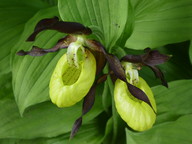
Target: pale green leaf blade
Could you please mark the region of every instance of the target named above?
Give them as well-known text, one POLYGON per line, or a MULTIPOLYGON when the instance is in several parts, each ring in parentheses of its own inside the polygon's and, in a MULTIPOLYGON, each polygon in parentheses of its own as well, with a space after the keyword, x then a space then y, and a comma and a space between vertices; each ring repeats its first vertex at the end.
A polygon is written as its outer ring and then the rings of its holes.
POLYGON ((170 122, 164 123, 160 125, 155 126, 154 128, 148 131, 143 132, 139 133, 133 132, 127 129, 126 128, 126 132, 127 144, 172 144, 170 143, 179 144, 188 144, 192 143, 192 138, 190 135, 192 132, 191 119, 192 121, 192 115, 190 114, 191 115, 186 115, 181 117, 175 121, 174 122, 170 122))
POLYGON ((134 29, 132 34, 126 43, 126 47, 128 47, 134 49, 143 49, 147 47, 152 47, 152 48, 165 45, 166 44, 179 42, 191 39, 192 35, 192 1, 190 0, 174 1, 176 0, 163 0, 159 1, 155 0, 154 1, 148 0, 132 0, 131 2, 134 8, 135 16, 134 25, 134 29))
POLYGON ((191 88, 192 84, 192 80, 177 80, 179 81, 174 81, 169 83, 169 87, 168 89, 162 86, 157 86, 152 88, 156 100, 157 106, 157 117, 156 124, 163 123, 161 122, 171 121, 176 119, 182 115, 190 114, 192 113, 191 104, 192 106, 191 96, 192 90, 191 88))
POLYGON ((45 138, 41 138, 41 137, 34 139, 0 139, 0 143, 3 144, 16 144, 14 143, 21 144, 59 144, 66 144, 64 143, 71 144, 101 144, 101 143, 103 139, 106 117, 106 115, 105 114, 101 114, 101 115, 95 118, 95 119, 85 123, 78 132, 77 134, 74 138, 70 140, 69 137, 70 137, 70 133, 66 133, 58 136, 57 137, 45 138), (100 122, 102 119, 102 123, 100 122))
POLYGON ((5 0, 1 0, 0 5, 0 38, 1 36, 0 42, 0 46, 1 50, 0 55, 0 74, 2 74, 6 73, 10 71, 10 55, 11 49, 17 42, 18 41, 24 27, 25 23, 26 22, 41 8, 47 7, 48 6, 44 3, 37 0, 36 0, 32 2, 31 0, 27 1, 20 0, 22 1, 14 0, 8 0, 10 1, 5 0))
POLYGON ((54 46, 57 42, 58 40, 64 36, 65 35, 54 31, 47 31, 43 32, 37 36, 35 42, 26 42, 26 40, 31 33, 32 33, 35 26, 38 21, 44 18, 51 17, 58 15, 57 8, 55 7, 43 10, 39 12, 27 23, 24 31, 19 42, 16 44, 12 52, 12 62, 13 82, 13 86, 15 99, 18 105, 19 109, 21 113, 22 114, 26 108, 37 103, 43 102, 44 101, 49 100, 49 86, 50 77, 53 71, 58 60, 65 52, 65 50, 63 50, 57 53, 54 53, 48 54, 44 56, 38 57, 24 56, 20 56, 16 55, 16 52, 22 49, 25 50, 29 50, 31 49, 33 45, 43 48, 50 48, 54 46))
POLYGON ((128 2, 127 0, 115 1, 117 0, 77 0, 73 1, 63 0, 59 0, 58 2, 59 12, 63 20, 68 21, 73 21, 78 22, 84 24, 82 25, 90 26, 90 28, 93 28, 94 33, 101 42, 105 45, 107 49, 111 48, 116 42, 119 38, 124 29, 127 18, 127 14, 128 2))
POLYGON ((0 100, 6 97, 7 98, 13 98, 12 91, 12 86, 11 82, 12 76, 11 75, 13 74, 10 73, 6 73, 8 74, 3 74, 0 80, 0 100))
MULTIPOLYGON (((71 131, 73 124, 77 118, 81 115, 81 109, 82 105, 83 104, 79 103, 74 106, 67 108, 59 108, 50 102, 45 102, 34 106, 27 110, 23 117, 20 116, 17 106, 14 100, 10 99, 4 99, 0 101, 0 118, 1 116, 0 125, 1 129, 0 130, 0 139, 10 138, 21 139, 32 139, 42 137, 54 137, 65 133, 69 133, 71 131)), ((83 123, 86 123, 85 124, 89 121, 93 119, 103 111, 102 105, 100 104, 101 98, 102 97, 96 97, 96 100, 94 105, 91 111, 83 117, 83 123)))

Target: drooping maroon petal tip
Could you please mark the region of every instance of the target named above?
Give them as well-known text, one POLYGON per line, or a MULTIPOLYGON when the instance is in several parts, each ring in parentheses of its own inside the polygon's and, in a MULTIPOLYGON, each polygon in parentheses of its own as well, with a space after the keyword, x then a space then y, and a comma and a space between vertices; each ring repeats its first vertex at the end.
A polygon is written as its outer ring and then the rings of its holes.
POLYGON ((149 66, 154 73, 157 79, 158 77, 161 81, 162 85, 168 88, 168 84, 164 77, 164 75, 162 71, 156 66, 149 66))
POLYGON ((74 124, 70 135, 70 139, 72 139, 78 131, 82 124, 82 117, 81 117, 77 119, 74 124))
POLYGON ((76 120, 74 124, 71 132, 70 139, 72 139, 75 135, 81 126, 82 125, 82 121, 83 117, 86 113, 90 111, 94 104, 95 99, 95 95, 97 83, 93 85, 86 96, 85 97, 83 102, 82 111, 82 115, 76 120))
POLYGON ((23 51, 25 50, 21 50, 16 53, 16 54, 20 56, 24 56, 27 55, 27 52, 23 51))

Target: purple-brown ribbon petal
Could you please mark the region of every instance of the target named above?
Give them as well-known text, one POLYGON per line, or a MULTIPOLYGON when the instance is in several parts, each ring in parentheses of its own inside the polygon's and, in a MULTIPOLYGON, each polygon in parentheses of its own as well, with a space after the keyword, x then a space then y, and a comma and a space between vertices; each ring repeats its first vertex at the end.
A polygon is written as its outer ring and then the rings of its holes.
POLYGON ((132 85, 129 83, 127 83, 128 88, 131 94, 138 99, 143 101, 150 105, 152 109, 153 109, 153 108, 147 96, 142 90, 138 88, 133 85, 132 85))
POLYGON ((73 126, 70 136, 70 138, 73 138, 81 126, 82 124, 82 119, 84 115, 90 111, 93 105, 95 100, 96 86, 101 83, 105 81, 107 78, 108 74, 103 74, 105 75, 100 76, 97 80, 93 85, 86 96, 85 97, 83 103, 82 111, 82 115, 76 120, 73 126))
POLYGON ((43 49, 36 46, 33 46, 31 50, 29 51, 19 50, 21 51, 17 52, 17 55, 23 56, 27 55, 34 56, 42 56, 48 53, 59 51, 60 49, 64 49, 68 47, 70 43, 76 40, 76 38, 74 36, 70 35, 67 36, 59 40, 56 45, 52 48, 48 49, 43 49))
POLYGON ((73 126, 70 136, 70 138, 73 138, 81 126, 82 124, 82 118, 88 111, 89 113, 89 111, 92 107, 94 103, 95 99, 96 86, 98 85, 94 84, 91 88, 88 93, 85 97, 83 103, 82 111, 82 115, 76 120, 73 126))
POLYGON ((48 18, 40 20, 35 27, 34 32, 28 37, 27 41, 34 41, 38 33, 42 32, 40 31, 49 30, 56 30, 63 33, 70 34, 83 34, 88 35, 92 33, 91 29, 79 23, 75 22, 69 22, 59 21, 59 18, 57 17, 53 17, 55 18, 48 18))

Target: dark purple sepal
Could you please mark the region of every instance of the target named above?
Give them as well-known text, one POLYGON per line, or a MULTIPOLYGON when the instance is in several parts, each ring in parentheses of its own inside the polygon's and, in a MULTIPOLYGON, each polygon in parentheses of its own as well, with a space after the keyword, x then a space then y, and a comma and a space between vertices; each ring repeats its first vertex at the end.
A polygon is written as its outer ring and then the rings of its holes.
POLYGON ((133 85, 132 85, 129 83, 127 83, 128 88, 130 93, 135 97, 138 99, 143 101, 150 105, 152 109, 153 109, 153 108, 147 96, 142 90, 138 88, 133 85))
POLYGON ((125 61, 133 63, 142 63, 142 57, 139 55, 128 55, 124 56, 122 59, 121 57, 121 61, 125 61))
POLYGON ((141 57, 143 64, 152 66, 162 64, 169 60, 170 58, 170 56, 162 54, 158 51, 156 50, 152 50, 148 48, 144 50, 146 53, 147 54, 141 55, 141 57))
POLYGON ((96 60, 96 75, 100 74, 102 71, 106 64, 106 59, 103 53, 101 52, 95 51, 91 49, 89 49, 94 56, 96 60))
POLYGON ((34 41, 36 37, 41 31, 48 30, 55 30, 63 33, 70 34, 83 34, 88 35, 92 33, 91 29, 79 23, 75 22, 69 22, 59 21, 59 18, 58 17, 54 17, 52 18, 48 18, 40 20, 35 27, 34 32, 28 37, 27 41, 34 41))
POLYGON ((27 41, 34 41, 37 34, 42 31, 48 29, 58 22, 59 21, 58 17, 54 17, 52 18, 48 18, 40 20, 36 25, 34 29, 34 32, 28 37, 27 41))

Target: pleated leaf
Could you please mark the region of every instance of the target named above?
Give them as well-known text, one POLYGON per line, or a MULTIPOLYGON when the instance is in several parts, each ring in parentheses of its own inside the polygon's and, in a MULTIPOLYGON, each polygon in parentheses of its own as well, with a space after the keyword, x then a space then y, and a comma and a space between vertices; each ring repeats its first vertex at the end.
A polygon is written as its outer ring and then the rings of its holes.
POLYGON ((51 75, 59 58, 65 53, 65 49, 59 52, 48 54, 44 56, 35 57, 29 56, 19 56, 15 53, 22 49, 23 50, 27 51, 31 49, 33 45, 37 46, 41 48, 50 48, 54 46, 57 42, 58 40, 64 36, 64 34, 58 32, 52 31, 47 31, 40 33, 37 37, 35 42, 26 42, 26 40, 31 33, 32 33, 35 26, 38 21, 44 18, 48 17, 52 17, 56 15, 58 15, 57 8, 56 7, 43 10, 39 12, 27 23, 24 31, 19 41, 15 46, 13 49, 12 54, 12 61, 13 83, 13 87, 15 99, 19 108, 21 114, 23 113, 26 108, 32 105, 45 101, 49 100, 49 83, 51 75))
POLYGON ((105 125, 104 120, 103 123, 101 123, 98 121, 102 119, 96 118, 96 119, 89 121, 91 122, 85 122, 87 123, 83 125, 81 129, 75 137, 71 140, 69 140, 69 133, 63 134, 59 136, 55 137, 47 138, 26 139, 0 139, 0 143, 3 144, 35 144, 66 144, 64 143, 71 144, 100 144, 103 139, 104 129, 103 125, 105 125))
POLYGON ((93 29, 93 34, 97 36, 97 37, 104 45, 107 49, 108 49, 114 45, 120 36, 123 31, 127 19, 127 15, 128 1, 126 0, 117 1, 115 0, 75 0, 71 1, 67 0, 60 0, 58 1, 59 13, 63 20, 68 21, 73 21, 81 23, 86 26, 88 26, 93 29))
POLYGON ((190 114, 192 113, 191 104, 192 106, 191 95, 192 91, 191 87, 192 83, 192 80, 177 80, 179 81, 174 81, 169 83, 169 86, 171 86, 167 89, 160 86, 153 87, 152 89, 154 93, 157 105, 157 117, 156 124, 158 124, 163 122, 175 120, 182 115, 190 114))
POLYGON ((175 121, 173 122, 169 122, 161 124, 148 131, 140 133, 136 133, 132 132, 127 129, 126 128, 126 132, 127 144, 168 144, 172 143, 177 144, 188 144, 192 143, 192 138, 190 135, 192 132, 191 119, 192 121, 192 114, 188 115, 186 115, 181 117, 175 121))
POLYGON ((11 50, 13 47, 17 42, 21 34, 25 24, 37 11, 41 8, 47 7, 47 4, 37 0, 33 1, 32 0, 26 1, 20 0, 22 1, 16 0, 8 0, 10 1, 5 0, 1 0, 0 5, 0 38, 1 36, 0 42, 0 46, 1 50, 0 55, 0 74, 2 74, 6 73, 10 71, 10 54, 11 50))
POLYGON ((179 42, 191 39, 192 35, 192 1, 190 0, 174 1, 176 0, 160 0, 162 1, 154 0, 155 1, 147 0, 131 0, 131 5, 132 3, 134 13, 135 13, 133 22, 134 24, 133 32, 129 39, 128 39, 125 46, 134 49, 143 49, 147 47, 155 47, 162 46, 166 44, 179 42))
MULTIPOLYGON (((80 116, 81 112, 81 103, 76 104, 76 105, 69 108, 65 108, 61 109, 57 107, 50 102, 45 102, 34 106, 27 110, 23 117, 20 116, 17 106, 14 100, 5 98, 7 99, 0 100, 0 118, 1 116, 0 125, 1 129, 0 130, 0 139, 10 138, 21 139, 32 139, 42 137, 55 137, 62 134, 67 133, 67 135, 66 139, 68 140, 71 129, 74 122, 77 117, 80 116)), ((96 100, 92 110, 84 117, 84 123, 86 123, 94 118, 103 111, 101 103, 100 105, 101 98, 99 97, 100 98, 96 98, 96 100)), ((82 127, 82 131, 84 131, 83 129, 82 127)), ((89 134, 93 134, 92 132, 89 134)))

